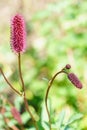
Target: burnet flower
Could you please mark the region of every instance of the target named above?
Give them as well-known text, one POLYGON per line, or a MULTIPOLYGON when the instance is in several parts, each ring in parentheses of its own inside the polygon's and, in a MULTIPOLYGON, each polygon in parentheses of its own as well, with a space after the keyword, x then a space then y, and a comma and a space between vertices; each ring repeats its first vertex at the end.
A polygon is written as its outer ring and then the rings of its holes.
POLYGON ((26 48, 26 33, 25 24, 23 16, 22 16, 18 14, 14 16, 11 21, 11 47, 13 51, 17 53, 24 52, 26 48))
POLYGON ((14 107, 12 107, 11 110, 11 112, 15 120, 16 119, 20 125, 21 123, 22 125, 22 121, 20 112, 14 107))
POLYGON ((70 73, 67 75, 69 80, 70 80, 73 85, 80 89, 82 88, 82 84, 80 80, 78 78, 74 73, 70 73))
MULTIPOLYGON (((28 103, 26 97, 25 89, 25 85, 22 74, 21 67, 21 53, 23 53, 25 51, 26 47, 26 32, 24 18, 20 15, 19 14, 15 15, 12 19, 11 24, 11 47, 13 51, 14 52, 18 54, 17 57, 18 55, 18 67, 19 75, 21 83, 22 89, 22 93, 24 100, 24 102, 26 109, 31 117, 36 129, 37 130, 38 130, 38 126, 37 125, 36 120, 33 115, 29 108, 28 103)), ((15 119, 21 124, 22 122, 20 116, 18 112, 14 107, 12 110, 12 113, 15 119)), ((18 94, 20 94, 19 92, 15 90, 18 94)), ((12 87, 11 84, 10 86, 12 87)))

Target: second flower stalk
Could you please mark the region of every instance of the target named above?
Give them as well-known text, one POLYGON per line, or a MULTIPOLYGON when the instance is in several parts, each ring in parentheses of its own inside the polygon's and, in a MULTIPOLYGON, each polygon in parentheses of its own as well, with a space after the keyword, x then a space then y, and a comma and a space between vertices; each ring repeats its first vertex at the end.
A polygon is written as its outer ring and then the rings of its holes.
POLYGON ((74 86, 80 89, 82 88, 82 84, 80 80, 78 78, 74 73, 69 73, 68 71, 71 67, 71 65, 67 64, 64 68, 55 74, 54 75, 49 82, 48 85, 45 98, 45 102, 46 110, 48 115, 49 123, 49 129, 52 130, 51 121, 50 114, 47 103, 49 92, 55 79, 58 75, 62 73, 66 74, 68 78, 74 86))
POLYGON ((23 53, 25 51, 26 47, 26 30, 24 18, 20 15, 18 14, 16 15, 12 18, 11 25, 11 47, 13 51, 17 54, 18 58, 18 65, 19 75, 21 83, 22 89, 22 94, 24 101, 25 107, 32 119, 35 127, 36 129, 37 130, 38 130, 37 124, 35 119, 29 108, 29 106, 26 98, 25 87, 24 81, 22 76, 21 65, 21 53, 23 53))

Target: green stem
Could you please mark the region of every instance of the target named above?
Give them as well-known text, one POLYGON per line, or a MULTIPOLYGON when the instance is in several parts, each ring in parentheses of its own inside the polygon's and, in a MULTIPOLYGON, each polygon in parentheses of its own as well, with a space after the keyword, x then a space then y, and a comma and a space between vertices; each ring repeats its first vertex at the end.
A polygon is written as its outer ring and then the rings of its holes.
POLYGON ((24 101, 26 109, 31 117, 36 129, 37 130, 38 130, 38 128, 36 122, 36 121, 29 108, 28 103, 26 98, 25 87, 22 75, 21 66, 21 56, 19 52, 18 57, 18 64, 19 74, 22 86, 23 95, 24 97, 24 101))
POLYGON ((10 129, 7 122, 6 123, 6 119, 4 115, 5 114, 2 114, 5 125, 6 129, 9 130, 10 130, 10 129))
POLYGON ((14 91, 19 95, 22 96, 22 94, 12 86, 12 85, 8 80, 5 75, 2 69, 0 67, 0 71, 4 79, 7 83, 12 89, 14 91))
POLYGON ((51 123, 50 115, 47 103, 48 96, 49 92, 54 80, 58 74, 59 75, 61 73, 66 73, 66 74, 68 73, 63 70, 65 69, 62 69, 62 70, 58 72, 53 76, 49 82, 48 87, 46 92, 45 101, 46 110, 48 115, 49 123, 50 130, 52 130, 51 123))

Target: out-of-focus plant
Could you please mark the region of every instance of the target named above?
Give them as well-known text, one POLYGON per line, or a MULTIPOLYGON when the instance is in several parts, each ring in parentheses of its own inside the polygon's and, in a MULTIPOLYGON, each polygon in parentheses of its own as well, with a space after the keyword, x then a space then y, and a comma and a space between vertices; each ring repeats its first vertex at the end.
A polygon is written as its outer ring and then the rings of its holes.
MULTIPOLYGON (((13 17, 11 25, 11 47, 14 53, 15 52, 17 54, 18 58, 18 67, 19 75, 21 83, 22 88, 22 92, 20 92, 16 89, 15 88, 8 80, 3 72, 3 71, 0 67, 0 72, 4 78, 7 83, 12 89, 13 90, 19 95, 22 96, 24 101, 25 107, 32 119, 35 126, 36 130, 38 130, 37 123, 36 125, 36 120, 32 114, 29 108, 28 103, 26 98, 25 87, 24 81, 22 76, 21 67, 21 52, 22 54, 25 50, 26 46, 26 33, 24 20, 22 16, 18 14, 17 15, 13 17)), ((22 124, 22 121, 19 113, 15 107, 11 109, 12 114, 16 120, 17 120, 19 124, 22 124)))
MULTIPOLYGON (((40 121, 39 120, 38 125, 36 120, 35 118, 31 112, 27 101, 25 87, 24 81, 22 76, 21 65, 21 52, 22 54, 25 50, 26 46, 26 33, 24 20, 22 16, 18 14, 17 15, 13 17, 11 25, 11 47, 14 53, 15 52, 17 54, 18 58, 18 67, 19 75, 21 83, 22 88, 22 92, 21 92, 16 89, 15 88, 8 80, 5 75, 2 69, 3 68, 0 68, 0 72, 5 80, 12 90, 16 92, 19 96, 23 97, 25 107, 29 114, 34 124, 34 126, 36 130, 43 129, 43 128, 40 121)), ((67 74, 68 79, 73 83, 76 87, 81 89, 82 87, 82 85, 78 78, 77 78, 75 74, 71 73, 69 73, 66 71, 72 67, 68 64, 63 68, 63 69, 55 74, 50 81, 48 86, 45 99, 45 103, 48 116, 49 120, 49 129, 52 130, 51 123, 50 114, 48 109, 47 102, 49 91, 51 87, 53 82, 57 75, 61 74, 59 73, 63 73, 67 74)), ((20 125, 22 130, 24 130, 24 128, 22 120, 21 115, 17 109, 13 106, 11 109, 11 112, 15 120, 17 120, 18 124, 20 125)), ((9 130, 10 128, 8 124, 8 119, 4 116, 3 112, 2 112, 2 116, 7 127, 5 127, 9 130)), ((73 122, 72 120, 64 127, 69 127, 67 126, 73 122)), ((2 111, 3 111, 4 108, 2 106, 2 111)), ((78 119, 79 118, 75 118, 74 120, 78 119)))
POLYGON ((52 129, 51 124, 50 114, 49 111, 47 104, 47 102, 49 91, 52 85, 54 80, 58 75, 62 73, 66 74, 68 78, 72 83, 73 84, 75 84, 73 85, 80 89, 82 88, 82 84, 75 74, 73 73, 69 73, 67 70, 71 68, 71 67, 68 63, 63 69, 55 74, 49 82, 49 84, 46 92, 45 103, 48 116, 49 120, 49 129, 51 130, 52 129))
MULTIPOLYGON (((26 89, 26 95, 28 103, 32 112, 37 119, 39 118, 38 124, 38 128, 41 130, 45 129, 48 130, 49 126, 47 114, 44 105, 43 106, 44 100, 44 96, 47 84, 52 74, 58 70, 67 63, 72 64, 74 70, 79 76, 83 80, 84 86, 87 82, 86 76, 87 74, 86 64, 87 64, 86 58, 87 56, 87 38, 86 34, 87 30, 87 21, 86 17, 87 5, 87 0, 82 1, 78 1, 72 2, 72 0, 66 1, 62 0, 54 3, 48 4, 45 9, 37 12, 31 17, 31 22, 27 22, 27 32, 31 35, 27 38, 31 40, 29 43, 30 45, 26 52, 22 63, 23 73, 26 89), (34 39, 32 39, 32 33, 34 39)), ((86 114, 87 112, 86 93, 85 88, 79 92, 72 87, 68 83, 65 76, 60 76, 58 80, 55 80, 54 85, 50 93, 48 102, 50 113, 52 126, 53 130, 57 130, 58 128, 62 130, 72 129, 73 130, 83 130, 87 129, 87 118, 86 114), (78 114, 82 112, 85 116, 82 118, 82 114, 78 114), (62 107, 65 110, 61 112, 62 107), (69 124, 67 123, 72 120, 69 124), (74 115, 71 113, 75 113, 74 115), (83 118, 80 120, 78 119, 83 118), (51 102, 50 100, 51 97, 51 102)), ((8 129, 8 126, 14 129, 22 129, 22 126, 26 130, 33 129, 33 123, 31 120, 31 118, 25 110, 24 105, 23 98, 16 96, 13 101, 15 103, 13 104, 8 100, 11 100, 10 96, 15 94, 11 91, 9 97, 5 95, 5 88, 6 84, 3 81, 2 76, 0 76, 0 90, 4 89, 4 94, 0 93, 1 102, 0 113, 4 112, 4 119, 1 113, 0 116, 0 130, 4 130, 8 129), (11 109, 14 106, 21 115, 23 126, 18 123, 15 119, 11 113, 11 109), (4 100, 3 105, 1 104, 4 100)), ((18 88, 21 92, 21 87, 19 87, 17 80, 17 70, 16 63, 13 63, 13 69, 12 73, 10 77, 16 89, 18 88)), ((2 49, 6 54, 8 48, 2 47, 2 49)), ((8 70, 4 64, 4 70, 8 70)))

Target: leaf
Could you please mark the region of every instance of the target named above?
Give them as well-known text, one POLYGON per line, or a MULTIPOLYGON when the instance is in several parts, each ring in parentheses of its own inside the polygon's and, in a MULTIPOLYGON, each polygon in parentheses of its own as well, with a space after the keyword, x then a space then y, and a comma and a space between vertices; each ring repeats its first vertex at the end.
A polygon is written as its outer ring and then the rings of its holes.
POLYGON ((48 127, 49 127, 49 123, 45 121, 44 122, 47 126, 48 127))
POLYGON ((43 105, 41 115, 42 127, 43 125, 44 129, 49 130, 48 117, 45 105, 43 105))
POLYGON ((38 122, 38 127, 40 130, 44 130, 44 127, 43 129, 40 119, 38 122))
POLYGON ((72 130, 74 129, 68 126, 67 126, 63 129, 66 130, 72 130))
POLYGON ((49 82, 49 80, 47 78, 43 77, 42 80, 45 80, 43 81, 49 82))
POLYGON ((22 118, 23 124, 27 124, 26 123, 30 118, 28 113, 26 112, 25 111, 22 115, 22 118))
POLYGON ((63 123, 65 115, 65 110, 62 110, 59 116, 58 125, 59 129, 60 129, 63 123))
POLYGON ((80 113, 78 114, 74 114, 76 115, 71 116, 67 123, 67 125, 69 125, 78 120, 82 118, 83 116, 84 115, 80 113))

